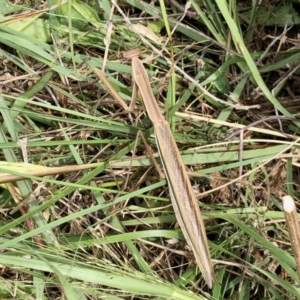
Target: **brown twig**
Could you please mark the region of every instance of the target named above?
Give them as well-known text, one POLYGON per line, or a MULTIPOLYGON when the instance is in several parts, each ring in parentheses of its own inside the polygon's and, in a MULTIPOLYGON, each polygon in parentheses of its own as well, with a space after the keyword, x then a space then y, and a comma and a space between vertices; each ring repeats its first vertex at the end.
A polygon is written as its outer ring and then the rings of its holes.
POLYGON ((282 198, 283 202, 283 207, 286 221, 287 227, 289 234, 293 252, 295 257, 299 283, 300 281, 300 228, 295 203, 292 197, 290 196, 285 196, 282 198))

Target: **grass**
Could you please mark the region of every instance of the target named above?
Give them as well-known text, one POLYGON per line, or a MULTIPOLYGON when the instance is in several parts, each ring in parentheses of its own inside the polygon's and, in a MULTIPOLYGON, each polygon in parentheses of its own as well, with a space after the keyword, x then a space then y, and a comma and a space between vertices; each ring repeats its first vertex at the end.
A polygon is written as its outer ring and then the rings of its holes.
POLYGON ((0 234, 0 299, 157 299, 299 299, 298 277, 289 237, 285 224, 281 197, 287 194, 293 196, 299 206, 298 158, 299 56, 297 34, 299 4, 290 1, 285 3, 253 2, 197 1, 191 0, 188 7, 181 1, 160 1, 150 4, 142 1, 128 0, 116 3, 111 1, 69 1, 64 5, 52 0, 39 3, 2 1, 0 7, 2 17, 0 27, 1 83, 0 108, 2 119, 0 134, 1 159, 0 234), (139 101, 133 114, 126 113, 110 95, 93 71, 94 67, 102 69, 115 90, 129 105, 132 92, 130 65, 123 59, 122 52, 140 47, 156 99, 170 124, 184 162, 189 170, 203 216, 217 279, 211 291, 207 288, 179 229, 170 203, 168 186, 157 174, 138 134, 142 131, 159 162, 152 125, 139 101), (6 182, 7 173, 28 179, 6 182), (67 166, 69 170, 54 172, 53 168, 67 166))

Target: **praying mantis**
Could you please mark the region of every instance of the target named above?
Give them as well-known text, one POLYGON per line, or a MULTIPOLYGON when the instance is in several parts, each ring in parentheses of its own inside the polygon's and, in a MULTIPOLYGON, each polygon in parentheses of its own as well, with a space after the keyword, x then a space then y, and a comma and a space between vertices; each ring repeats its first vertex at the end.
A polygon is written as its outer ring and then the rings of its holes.
MULTIPOLYGON (((161 112, 151 89, 148 76, 142 63, 138 58, 140 51, 136 49, 125 53, 124 58, 132 60, 132 70, 133 84, 137 87, 139 91, 149 117, 153 124, 157 146, 163 167, 170 191, 171 200, 175 215, 184 236, 186 240, 193 252, 197 263, 208 287, 211 288, 215 280, 215 276, 210 256, 206 234, 204 225, 198 203, 194 193, 186 170, 168 123, 161 112)), ((100 78, 114 98, 128 111, 132 110, 132 104, 129 108, 125 102, 112 87, 100 70, 94 69, 96 73, 100 78)))

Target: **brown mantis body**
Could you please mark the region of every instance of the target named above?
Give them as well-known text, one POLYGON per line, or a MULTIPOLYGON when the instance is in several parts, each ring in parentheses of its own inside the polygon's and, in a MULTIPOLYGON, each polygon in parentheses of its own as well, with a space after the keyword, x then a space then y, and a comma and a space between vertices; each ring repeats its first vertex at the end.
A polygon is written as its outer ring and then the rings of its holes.
MULTIPOLYGON (((172 203, 176 217, 184 236, 191 248, 195 256, 197 263, 208 286, 211 288, 215 278, 210 256, 205 230, 199 207, 183 162, 168 123, 165 119, 161 112, 152 92, 148 76, 142 63, 138 58, 139 50, 133 50, 126 53, 124 57, 128 59, 132 59, 133 79, 139 90, 148 115, 152 122, 154 127, 157 145, 167 180, 170 190, 170 194, 172 203)), ((120 101, 120 105, 124 106, 124 100, 120 101)))

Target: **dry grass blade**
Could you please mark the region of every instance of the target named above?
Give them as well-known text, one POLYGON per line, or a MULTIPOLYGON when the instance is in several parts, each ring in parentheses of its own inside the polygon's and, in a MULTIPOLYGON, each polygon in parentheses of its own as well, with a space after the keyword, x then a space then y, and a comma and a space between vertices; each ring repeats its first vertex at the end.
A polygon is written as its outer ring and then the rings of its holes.
POLYGON ((2 173, 0 175, 0 184, 18 181, 22 180, 28 176, 36 176, 41 177, 68 173, 81 171, 90 169, 94 169, 100 165, 96 163, 94 164, 75 165, 71 165, 59 167, 47 167, 26 163, 10 163, 0 162, 0 169, 2 173))
MULTIPOLYGON (((146 108, 148 114, 154 126, 157 144, 164 169, 170 189, 172 203, 176 217, 186 240, 191 247, 195 256, 197 263, 208 286, 211 288, 215 278, 210 256, 204 225, 198 203, 194 193, 183 162, 168 123, 164 118, 157 104, 153 94, 151 88, 147 74, 141 62, 137 57, 134 52, 131 52, 132 57, 133 79, 139 90, 146 108)), ((128 53, 125 58, 129 58, 128 53)))

